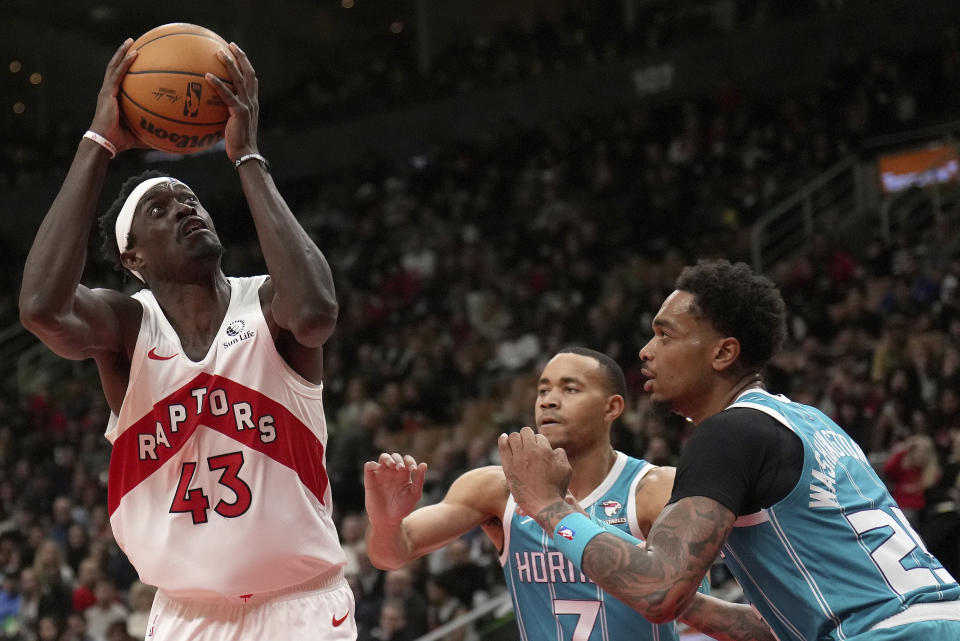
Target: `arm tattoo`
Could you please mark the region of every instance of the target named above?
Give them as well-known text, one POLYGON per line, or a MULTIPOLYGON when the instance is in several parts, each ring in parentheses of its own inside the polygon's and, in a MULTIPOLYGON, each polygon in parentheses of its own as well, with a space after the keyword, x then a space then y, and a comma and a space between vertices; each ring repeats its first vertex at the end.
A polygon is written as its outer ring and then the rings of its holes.
POLYGON ((601 534, 592 539, 583 552, 582 570, 602 588, 656 623, 673 619, 688 606, 736 519, 732 512, 715 501, 704 497, 689 497, 667 507, 653 526, 645 548, 632 545, 613 535, 601 534))
POLYGON ((719 641, 776 641, 772 632, 762 618, 750 606, 725 602, 719 599, 701 594, 697 594, 690 606, 679 618, 686 624, 719 641))
POLYGON ((549 505, 540 511, 535 515, 531 515, 543 529, 552 535, 558 523, 566 516, 575 511, 572 506, 567 503, 563 500, 559 500, 549 505))

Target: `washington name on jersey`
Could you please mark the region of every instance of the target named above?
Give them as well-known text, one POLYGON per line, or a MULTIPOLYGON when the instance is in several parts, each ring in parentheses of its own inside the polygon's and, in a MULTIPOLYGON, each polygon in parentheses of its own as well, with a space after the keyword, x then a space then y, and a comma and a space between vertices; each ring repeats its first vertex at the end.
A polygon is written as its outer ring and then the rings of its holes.
MULTIPOLYGON (((758 512, 738 517, 722 549, 723 560, 779 640, 841 641, 890 627, 939 619, 960 620, 960 585, 928 550, 873 468, 863 450, 832 419, 817 409, 755 388, 742 393, 730 407, 753 409, 767 415, 798 437, 805 450, 801 478, 785 498, 758 512)), ((908 625, 899 636, 882 636, 888 638, 934 639, 927 634, 912 633, 908 625)))

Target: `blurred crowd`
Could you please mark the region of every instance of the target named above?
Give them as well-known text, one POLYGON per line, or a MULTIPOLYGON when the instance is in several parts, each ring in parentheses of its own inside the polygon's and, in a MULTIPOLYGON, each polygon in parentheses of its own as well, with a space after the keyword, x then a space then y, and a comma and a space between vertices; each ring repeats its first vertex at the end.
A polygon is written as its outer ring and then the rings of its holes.
POLYGON ((428 100, 467 94, 483 88, 503 86, 588 66, 599 65, 714 37, 724 37, 740 29, 841 8, 845 3, 828 0, 809 0, 786 3, 763 0, 646 0, 632 3, 621 0, 597 0, 590 2, 568 2, 557 20, 536 14, 487 34, 449 33, 449 43, 433 53, 425 60, 418 55, 415 30, 401 28, 373 35, 351 50, 332 49, 313 59, 314 68, 306 75, 305 84, 276 100, 274 122, 281 126, 295 126, 372 114, 428 100))
MULTIPOLYGON (((421 55, 414 26, 368 32, 362 39, 334 46, 316 42, 308 55, 288 54, 296 57, 300 76, 289 91, 262 97, 261 131, 296 131, 305 127, 357 118, 491 87, 505 86, 589 66, 594 66, 710 38, 728 36, 737 30, 838 9, 872 0, 801 0, 787 3, 768 0, 648 0, 594 0, 589 2, 569 1, 558 18, 535 14, 486 34, 454 33, 440 35, 449 42, 427 56, 421 55)), ((66 117, 30 127, 23 124, 28 118, 9 113, 0 115, 0 189, 38 185, 69 162, 79 134, 87 125, 88 113, 80 108, 66 117)), ((114 29, 90 20, 83 7, 74 7, 62 22, 79 24, 111 48, 116 46, 114 29)), ((12 103, 20 98, 19 74, 0 74, 0 94, 12 103)))
MULTIPOLYGON (((283 193, 332 263, 341 309, 339 324, 325 351, 325 408, 330 436, 327 460, 362 640, 411 640, 481 603, 503 586, 495 551, 479 530, 404 569, 383 573, 371 567, 364 551, 362 464, 386 450, 410 453, 429 464, 424 503, 439 501, 452 480, 468 469, 496 462, 496 435, 532 423, 536 376, 545 359, 564 344, 576 343, 607 352, 625 368, 629 390, 627 410, 613 433, 616 448, 659 464, 675 464, 690 425, 654 411, 643 393, 637 353, 649 336, 651 320, 681 267, 697 257, 747 258, 749 225, 799 184, 856 150, 871 135, 914 127, 927 118, 960 110, 958 96, 932 87, 960 87, 960 44, 950 31, 932 57, 851 53, 820 88, 766 105, 747 100, 732 87, 711 98, 658 108, 636 106, 619 112, 552 121, 530 131, 507 126, 477 142, 450 145, 399 163, 376 158, 328 180, 281 185, 283 193)), ((890 238, 868 231, 852 244, 824 229, 803 251, 770 271, 788 303, 790 336, 786 347, 764 375, 771 391, 822 407, 862 445, 929 546, 955 576, 960 574, 960 359, 960 210, 952 200, 935 212, 931 226, 896 225, 890 238)), ((107 409, 91 369, 78 369, 72 381, 0 397, 0 639, 59 641, 126 641, 143 638, 153 589, 141 584, 112 537, 106 513, 107 409)), ((569 42, 573 17, 562 32, 536 36, 507 32, 492 39, 487 60, 472 50, 450 52, 465 63, 436 71, 468 79, 467 69, 501 65, 502 48, 569 42)), ((228 275, 263 271, 256 244, 226 229, 228 275)), ((735 25, 783 3, 736 3, 735 25)), ((125 287, 119 276, 97 262, 89 275, 103 285, 125 287)), ((602 56, 586 24, 578 56, 602 56)), ((717 591, 735 600, 738 591, 717 568, 717 591)), ((16 318, 13 298, 3 301, 2 319, 16 318)), ((538 48, 535 58, 561 58, 538 48)), ((476 628, 451 639, 474 639, 476 628)))

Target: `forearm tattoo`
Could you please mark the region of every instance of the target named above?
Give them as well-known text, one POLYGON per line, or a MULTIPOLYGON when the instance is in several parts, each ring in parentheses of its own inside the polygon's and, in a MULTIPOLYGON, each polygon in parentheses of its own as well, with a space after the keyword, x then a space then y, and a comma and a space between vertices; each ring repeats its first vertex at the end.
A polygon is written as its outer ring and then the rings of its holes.
POLYGON ((730 603, 702 595, 697 595, 687 610, 680 616, 680 620, 701 632, 719 641, 776 641, 771 630, 760 616, 750 606, 730 603))
POLYGON ((532 515, 539 525, 551 535, 555 529, 557 524, 566 516, 575 511, 573 507, 564 500, 559 500, 549 505, 534 515, 532 515))
POLYGON ((713 500, 700 497, 690 497, 667 507, 653 526, 645 548, 633 545, 613 535, 602 534, 595 537, 585 548, 582 561, 583 572, 606 591, 651 619, 660 621, 674 618, 688 605, 717 554, 735 519, 734 514, 713 500))

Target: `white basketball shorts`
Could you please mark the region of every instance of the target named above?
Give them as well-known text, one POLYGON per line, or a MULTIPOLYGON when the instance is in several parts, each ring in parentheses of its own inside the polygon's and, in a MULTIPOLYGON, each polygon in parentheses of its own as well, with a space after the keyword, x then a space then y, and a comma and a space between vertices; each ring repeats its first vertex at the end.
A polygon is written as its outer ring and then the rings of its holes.
POLYGON ((292 587, 272 592, 238 597, 188 598, 174 598, 158 590, 151 611, 144 641, 356 641, 357 630, 354 618, 355 607, 353 595, 341 572, 337 571, 333 576, 322 576, 292 587))

